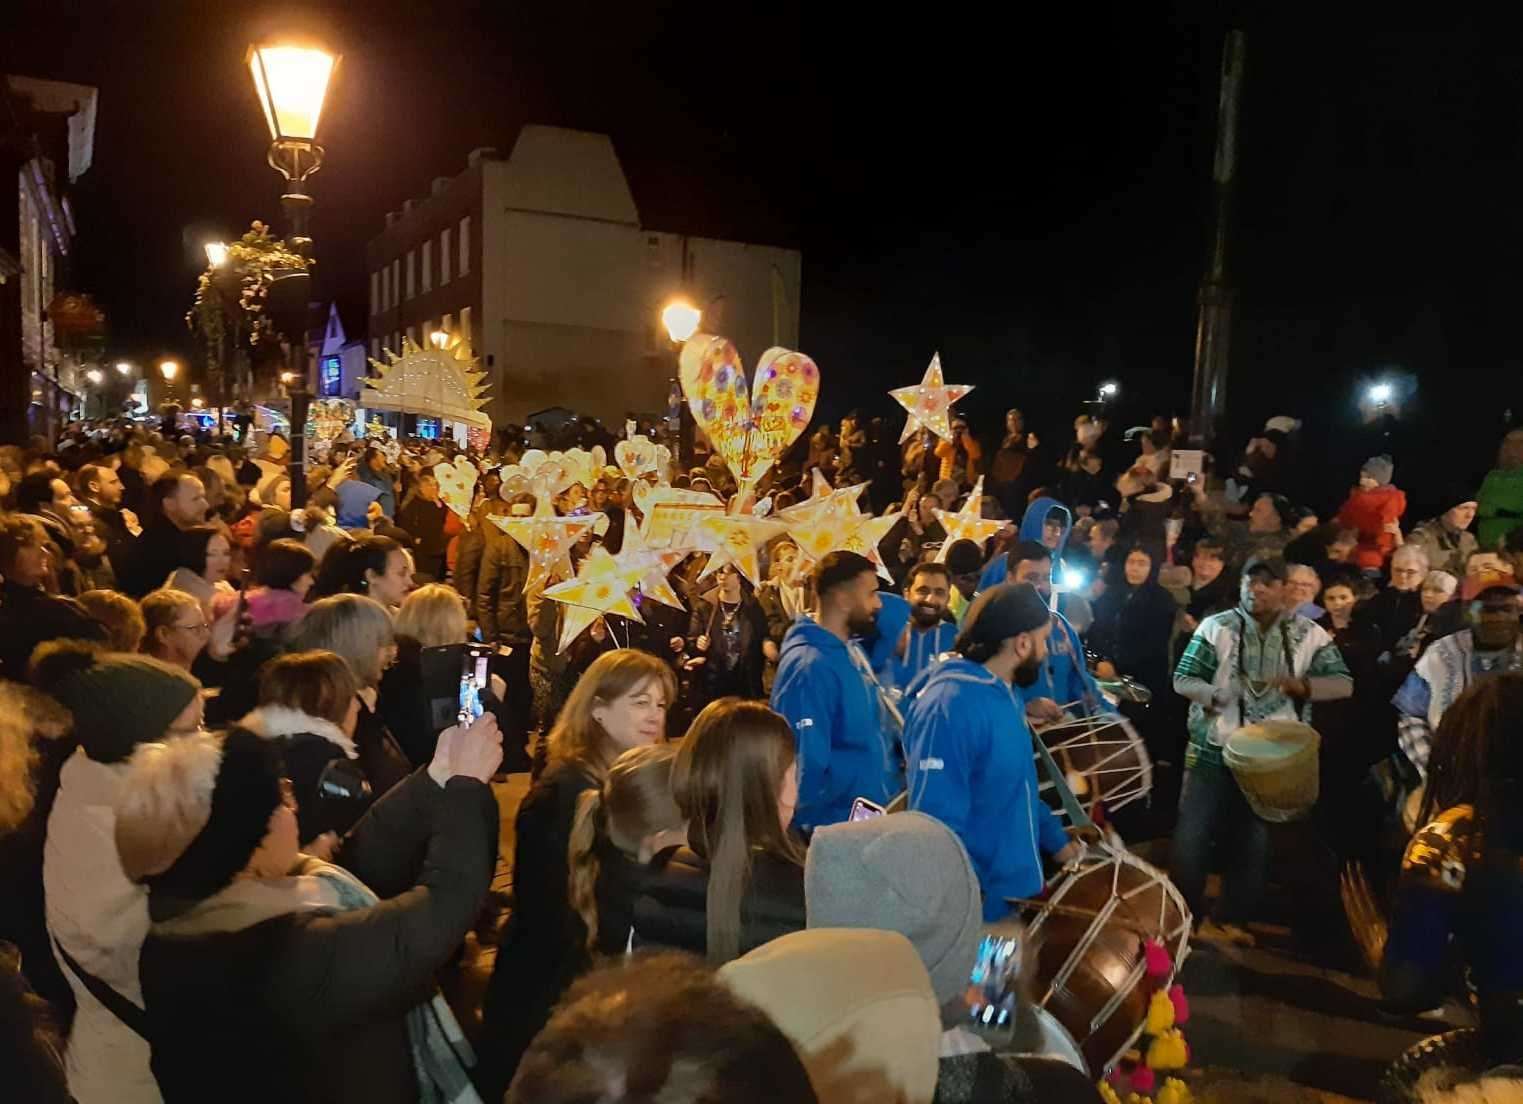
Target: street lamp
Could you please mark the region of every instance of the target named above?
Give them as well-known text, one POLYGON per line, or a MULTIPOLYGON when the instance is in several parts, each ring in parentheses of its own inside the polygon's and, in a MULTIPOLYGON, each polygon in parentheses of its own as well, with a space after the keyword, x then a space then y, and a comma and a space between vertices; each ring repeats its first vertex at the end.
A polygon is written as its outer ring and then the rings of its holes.
POLYGON ((1106 381, 1099 386, 1098 393, 1100 400, 1107 401, 1115 398, 1119 393, 1119 385, 1114 381, 1106 381))
POLYGON ((1389 382, 1379 382, 1370 386, 1367 393, 1369 401, 1377 407, 1386 407, 1390 402, 1395 391, 1389 382))
POLYGON ((87 378, 92 385, 99 386, 103 383, 105 377, 102 371, 97 368, 92 368, 86 374, 87 378))
POLYGON ((688 340, 697 330, 702 318, 702 312, 692 305, 688 300, 679 298, 668 303, 661 314, 662 321, 672 341, 679 344, 688 340))
POLYGON ((211 267, 218 268, 226 263, 228 255, 228 246, 224 241, 206 242, 203 246, 208 263, 211 267))
MULTIPOLYGON (((307 257, 311 244, 306 225, 313 199, 304 186, 306 179, 320 168, 325 150, 315 141, 326 94, 340 57, 318 47, 288 44, 251 45, 246 58, 272 140, 266 160, 287 182, 280 200, 289 224, 288 242, 295 252, 307 257)), ((292 509, 300 509, 306 502, 305 455, 305 430, 310 393, 307 388, 308 343, 304 324, 301 339, 302 372, 287 386, 291 405, 291 443, 290 466, 292 509)))
POLYGON ((160 363, 159 368, 161 374, 166 383, 172 383, 176 377, 179 366, 174 360, 165 360, 160 363))
POLYGON ((131 374, 133 369, 131 364, 126 361, 118 361, 115 365, 115 370, 121 375, 125 377, 131 374))

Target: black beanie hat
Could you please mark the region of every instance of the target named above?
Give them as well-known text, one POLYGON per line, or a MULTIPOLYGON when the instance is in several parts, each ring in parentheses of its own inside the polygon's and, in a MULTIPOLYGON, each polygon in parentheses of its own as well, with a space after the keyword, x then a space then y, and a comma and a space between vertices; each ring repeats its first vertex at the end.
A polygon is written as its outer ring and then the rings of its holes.
POLYGON ((966 656, 979 645, 985 646, 978 651, 997 649, 1002 642, 1021 633, 1034 631, 1049 622, 1051 614, 1037 589, 1027 583, 1004 583, 986 590, 977 596, 965 614, 962 628, 955 642, 955 649, 966 656))
POLYGON ((281 757, 273 744, 247 729, 233 728, 223 737, 221 759, 216 776, 207 823, 175 862, 161 874, 146 879, 153 891, 197 901, 210 897, 230 884, 245 867, 268 833, 270 817, 282 801, 281 780, 283 773, 281 757))
POLYGON ((963 539, 953 542, 948 548, 944 562, 952 575, 967 575, 979 572, 983 566, 983 555, 975 541, 963 539))
POLYGON ((202 688, 199 681, 183 670, 148 656, 104 652, 99 646, 77 641, 56 641, 38 648, 30 669, 30 680, 70 711, 73 719, 73 734, 91 760, 107 764, 125 761, 140 743, 162 740, 171 722, 190 705, 202 688))

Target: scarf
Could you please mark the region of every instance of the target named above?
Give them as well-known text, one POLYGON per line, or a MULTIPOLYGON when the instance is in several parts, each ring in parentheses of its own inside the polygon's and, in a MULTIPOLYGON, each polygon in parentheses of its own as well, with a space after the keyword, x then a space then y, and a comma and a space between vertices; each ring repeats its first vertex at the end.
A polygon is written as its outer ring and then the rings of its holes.
MULTIPOLYGON (((303 855, 291 875, 274 879, 240 879, 184 913, 154 925, 154 933, 173 937, 239 931, 278 916, 313 911, 341 912, 373 907, 380 901, 374 892, 346 869, 303 855)), ((475 1063, 475 1056, 451 1009, 438 991, 431 998, 406 1013, 406 1026, 421 1103, 426 1104, 482 1104, 467 1072, 475 1063)))

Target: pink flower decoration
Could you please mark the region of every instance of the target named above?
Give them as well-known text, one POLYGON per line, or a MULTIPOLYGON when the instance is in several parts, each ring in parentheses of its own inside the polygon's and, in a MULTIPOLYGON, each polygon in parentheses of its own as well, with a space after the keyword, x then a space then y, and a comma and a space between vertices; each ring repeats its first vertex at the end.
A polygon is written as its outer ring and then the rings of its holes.
POLYGON ((1156 1075, 1151 1068, 1144 1066, 1133 1071, 1131 1075, 1131 1084, 1133 1091, 1144 1094, 1151 1093, 1156 1085, 1156 1075))
POLYGON ((1155 940, 1148 940, 1145 944, 1145 950, 1146 972, 1149 977, 1158 978, 1166 977, 1172 966, 1172 960, 1166 948, 1159 942, 1155 940))
POLYGON ((1182 1025, 1188 1022, 1190 1014, 1189 1003, 1181 985, 1175 985, 1167 992, 1174 1007, 1176 1024, 1182 1025))

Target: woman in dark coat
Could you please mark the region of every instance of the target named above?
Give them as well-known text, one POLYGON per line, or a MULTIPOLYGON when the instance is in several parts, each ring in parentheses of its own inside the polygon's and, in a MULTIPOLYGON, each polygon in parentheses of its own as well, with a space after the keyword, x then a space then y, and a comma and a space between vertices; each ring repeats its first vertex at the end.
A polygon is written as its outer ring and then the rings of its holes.
POLYGON ((765 646, 769 639, 767 617, 759 602, 733 565, 726 565, 717 572, 718 585, 694 601, 687 636, 688 647, 695 653, 687 662, 696 666, 693 682, 697 695, 696 707, 724 696, 764 698, 765 646))
POLYGON ((565 703, 548 738, 548 765, 520 806, 515 823, 514 906, 505 929, 483 1007, 484 1020, 477 1085, 483 1100, 501 1100, 524 1052, 568 986, 589 965, 586 930, 571 905, 568 851, 580 796, 601 786, 611 765, 626 749, 659 743, 665 736, 666 712, 675 695, 675 679, 666 663, 642 651, 618 649, 599 656, 578 682, 565 703))
POLYGON ((1086 642, 1102 658, 1095 672, 1101 679, 1130 676, 1152 691, 1153 701, 1148 707, 1125 705, 1122 711, 1132 720, 1156 761, 1178 763, 1178 745, 1182 736, 1171 693, 1171 645, 1178 604, 1157 581, 1162 554, 1140 543, 1127 550, 1118 580, 1095 601, 1095 620, 1086 642))
POLYGON ((652 859, 634 910, 634 945, 673 947, 705 955, 712 965, 721 965, 773 939, 806 926, 802 849, 789 832, 798 793, 793 731, 786 720, 762 703, 726 697, 710 704, 698 715, 683 741, 673 768, 672 792, 688 824, 688 845, 664 849, 652 859))
POLYGON ((252 732, 236 728, 223 737, 200 733, 142 747, 132 761, 116 826, 116 844, 127 876, 149 886, 150 931, 139 959, 152 1068, 167 1104, 216 1098, 228 1101, 310 1101, 391 1104, 457 1098, 470 1087, 466 1057, 452 1045, 460 1030, 434 987, 434 972, 449 959, 478 915, 493 874, 498 834, 497 807, 488 783, 502 756, 494 719, 487 716, 440 739, 441 755, 377 803, 338 848, 334 866, 298 853, 296 814, 275 747, 252 732))

